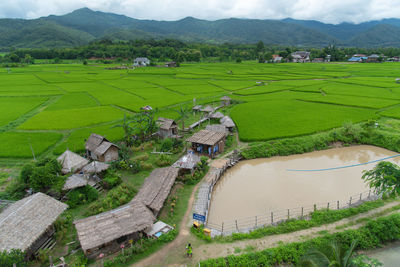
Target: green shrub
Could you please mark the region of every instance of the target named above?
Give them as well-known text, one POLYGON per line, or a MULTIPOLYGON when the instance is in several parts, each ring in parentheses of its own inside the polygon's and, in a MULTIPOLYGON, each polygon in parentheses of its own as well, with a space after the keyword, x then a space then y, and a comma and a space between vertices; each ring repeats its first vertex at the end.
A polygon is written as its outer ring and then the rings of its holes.
MULTIPOLYGON (((109 189, 110 189, 120 184, 121 184, 122 180, 121 175, 116 172, 112 170, 108 170, 103 179, 102 180, 102 184, 104 188, 109 189)), ((129 165, 128 166, 129 168, 129 165)))
POLYGON ((140 163, 141 169, 145 170, 149 170, 153 169, 153 165, 151 163, 141 162, 140 163))
POLYGON ((75 189, 71 191, 68 195, 68 201, 66 202, 71 209, 76 207, 80 205, 80 204, 84 204, 92 202, 98 199, 98 191, 92 187, 88 185, 86 185, 86 186, 75 189))
POLYGON ((170 138, 166 138, 162 141, 160 150, 164 152, 166 152, 171 151, 174 145, 174 143, 172 139, 170 138))
POLYGON ((0 251, 0 266, 5 267, 13 267, 14 262, 17 265, 15 266, 22 267, 27 266, 27 262, 25 262, 24 257, 25 259, 25 255, 21 250, 17 250, 13 249, 9 251, 0 251))
POLYGON ((89 216, 101 213, 118 207, 127 203, 132 200, 132 199, 138 191, 134 187, 128 184, 122 184, 110 190, 104 198, 89 205, 89 207, 85 215, 89 216))
POLYGON ((157 166, 162 167, 168 166, 172 164, 172 160, 171 156, 164 154, 160 154, 162 155, 159 155, 155 162, 157 166))

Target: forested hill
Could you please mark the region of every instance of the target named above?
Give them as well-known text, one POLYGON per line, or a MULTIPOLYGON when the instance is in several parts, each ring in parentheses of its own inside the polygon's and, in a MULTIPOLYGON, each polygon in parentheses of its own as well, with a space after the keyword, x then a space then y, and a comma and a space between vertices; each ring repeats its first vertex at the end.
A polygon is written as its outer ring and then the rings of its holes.
POLYGON ((87 8, 83 8, 62 16, 49 16, 33 20, 11 19, 0 19, 0 47, 6 48, 10 47, 23 48, 48 47, 68 47, 86 44, 92 40, 106 38, 114 40, 119 40, 175 38, 184 41, 214 43, 254 43, 261 41, 268 45, 300 46, 319 47, 334 43, 340 46, 376 47, 385 46, 391 46, 400 47, 400 19, 387 19, 359 24, 344 23, 335 25, 314 21, 288 19, 280 20, 226 19, 213 21, 201 20, 190 17, 176 21, 139 20, 116 14, 93 11, 87 8))

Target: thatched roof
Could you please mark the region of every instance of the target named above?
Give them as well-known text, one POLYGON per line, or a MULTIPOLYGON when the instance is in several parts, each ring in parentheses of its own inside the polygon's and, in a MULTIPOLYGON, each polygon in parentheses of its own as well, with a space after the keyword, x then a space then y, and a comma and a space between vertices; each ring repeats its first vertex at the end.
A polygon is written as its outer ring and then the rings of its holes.
POLYGON ((189 142, 212 146, 216 144, 220 141, 225 137, 225 133, 221 133, 207 130, 200 130, 200 131, 196 133, 187 139, 186 141, 189 142))
POLYGON ((106 138, 100 135, 93 133, 92 133, 86 142, 85 147, 85 149, 91 151, 95 151, 98 146, 104 141, 108 141, 106 138))
POLYGON ((144 205, 138 201, 133 201, 127 204, 110 211, 109 211, 83 219, 74 222, 76 227, 79 240, 84 251, 95 248, 119 238, 136 232, 142 231, 151 226, 155 220, 153 213, 144 205))
POLYGON ((166 167, 164 168, 159 168, 152 171, 150 175, 146 179, 137 195, 134 199, 140 201, 153 211, 156 215, 160 211, 163 206, 164 201, 166 200, 178 174, 179 169, 171 167, 166 167))
POLYGON ((171 166, 176 168, 183 169, 191 169, 195 168, 200 161, 200 157, 197 155, 193 153, 188 153, 182 157, 171 166))
POLYGON ((214 108, 208 105, 209 106, 205 106, 207 107, 201 109, 202 112, 213 112, 214 110, 214 108))
POLYGON ((93 161, 82 168, 82 171, 85 173, 99 173, 106 170, 110 167, 110 165, 102 162, 97 161, 93 161))
POLYGON ((228 116, 224 116, 220 121, 221 124, 228 128, 236 127, 235 126, 235 124, 232 119, 228 116))
POLYGON ((224 96, 219 99, 225 101, 227 100, 231 100, 232 99, 228 96, 224 96))
POLYGON ((16 202, 11 205, 0 214, 0 251, 14 249, 18 249, 25 251, 44 233, 49 226, 51 226, 58 217, 68 206, 42 193, 37 193, 16 202))
POLYGON ((193 110, 197 111, 202 109, 202 106, 201 105, 197 105, 193 107, 192 110, 193 110))
POLYGON ((79 171, 82 167, 86 165, 89 161, 75 153, 68 150, 66 150, 62 155, 57 158, 58 162, 59 161, 62 166, 62 173, 67 174, 65 173, 75 172, 79 171))
POLYGON ((208 125, 206 126, 206 130, 216 132, 222 133, 226 134, 227 133, 227 129, 224 125, 218 124, 211 124, 213 125, 208 125))
POLYGON ((88 182, 86 178, 82 175, 75 174, 73 175, 68 177, 63 187, 63 190, 69 190, 77 188, 82 187, 88 184, 88 182))
POLYGON ((214 113, 213 113, 209 116, 213 119, 220 119, 224 117, 224 116, 225 115, 220 112, 216 112, 214 113))
POLYGON ((102 142, 100 146, 96 148, 96 150, 94 152, 95 155, 99 157, 100 156, 104 154, 109 148, 113 146, 117 148, 118 148, 118 146, 112 143, 105 141, 103 142, 102 142))
POLYGON ((157 121, 158 125, 159 123, 160 129, 168 130, 172 128, 177 127, 177 126, 174 120, 172 119, 170 119, 159 117, 157 121))

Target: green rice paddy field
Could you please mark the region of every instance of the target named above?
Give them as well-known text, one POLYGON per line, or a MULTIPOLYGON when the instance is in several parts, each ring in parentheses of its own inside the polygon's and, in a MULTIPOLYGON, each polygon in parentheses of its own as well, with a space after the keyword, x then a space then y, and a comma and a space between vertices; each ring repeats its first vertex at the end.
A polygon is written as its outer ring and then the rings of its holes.
POLYGON ((208 63, 184 64, 179 68, 162 68, 150 67, 131 70, 106 70, 110 65, 84 66, 80 64, 37 65, 0 71, 0 158, 32 158, 32 151, 37 155, 48 153, 60 154, 67 148, 77 151, 83 150, 84 141, 91 132, 100 133, 115 142, 123 137, 122 129, 112 127, 119 123, 125 114, 129 115, 139 111, 141 107, 148 105, 159 109, 160 115, 172 117, 178 117, 177 108, 181 105, 192 105, 194 97, 200 103, 217 103, 222 95, 228 95, 237 102, 229 112, 238 127, 240 139, 244 141, 257 141, 308 134, 339 126, 348 121, 358 122, 382 116, 400 119, 400 85, 394 81, 400 76, 400 63, 368 64, 321 64, 316 63, 300 64, 261 64, 253 62, 238 63, 208 63))

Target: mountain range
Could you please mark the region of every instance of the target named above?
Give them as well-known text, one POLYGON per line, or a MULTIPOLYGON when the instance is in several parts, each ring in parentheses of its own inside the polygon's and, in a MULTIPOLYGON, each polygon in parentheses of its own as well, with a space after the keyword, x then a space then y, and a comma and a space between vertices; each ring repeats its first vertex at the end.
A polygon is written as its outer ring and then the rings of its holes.
POLYGON ((313 20, 297 20, 293 19, 273 20, 240 19, 234 18, 211 21, 189 17, 176 21, 139 20, 122 15, 91 10, 87 8, 82 8, 65 15, 58 16, 52 15, 31 20, 17 19, 0 19, 0 47, 7 48, 70 47, 84 45, 93 40, 107 38, 113 40, 153 39, 172 38, 184 41, 218 44, 227 42, 232 43, 254 43, 261 41, 268 45, 315 47, 322 47, 332 43, 339 46, 376 47, 400 47, 400 19, 386 19, 355 24, 350 23, 328 24, 313 20))

